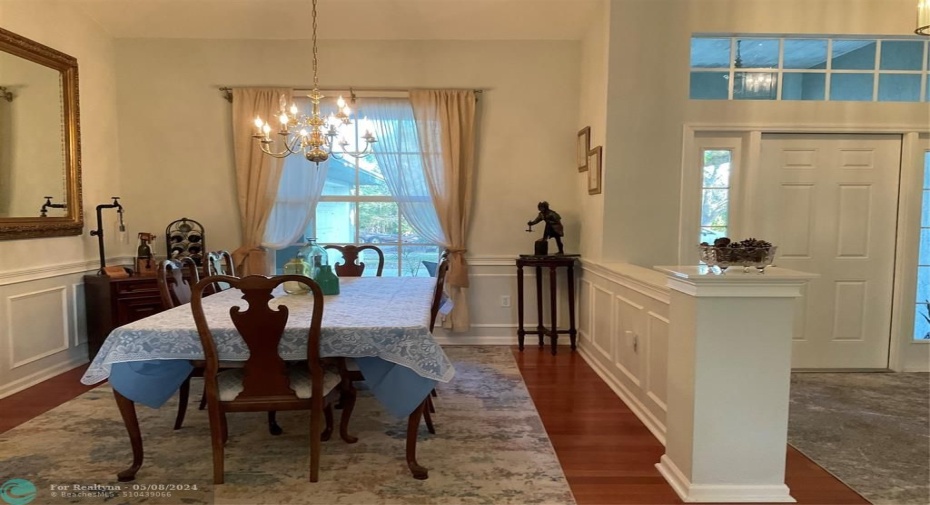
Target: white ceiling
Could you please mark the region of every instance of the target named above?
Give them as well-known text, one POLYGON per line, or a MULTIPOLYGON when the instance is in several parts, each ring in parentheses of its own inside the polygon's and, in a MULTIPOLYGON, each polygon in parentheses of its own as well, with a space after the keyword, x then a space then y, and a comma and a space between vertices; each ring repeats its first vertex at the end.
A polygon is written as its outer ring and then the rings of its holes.
MULTIPOLYGON (((603 0, 318 0, 319 39, 412 40, 579 40, 600 13, 603 0)), ((115 38, 287 39, 305 39, 310 37, 311 17, 311 0, 63 0, 84 12, 115 38)))

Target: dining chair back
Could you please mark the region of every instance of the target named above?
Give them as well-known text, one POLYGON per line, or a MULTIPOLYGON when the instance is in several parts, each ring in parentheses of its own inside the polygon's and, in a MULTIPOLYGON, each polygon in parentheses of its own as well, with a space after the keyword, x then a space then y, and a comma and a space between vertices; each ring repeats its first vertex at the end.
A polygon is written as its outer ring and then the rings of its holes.
POLYGON ((332 433, 332 403, 342 395, 343 405, 340 433, 345 442, 352 443, 358 440, 348 434, 347 427, 355 400, 355 391, 350 382, 342 358, 332 359, 336 371, 325 368, 320 349, 320 339, 324 302, 323 294, 318 284, 308 277, 296 275, 286 275, 270 277, 252 275, 242 278, 227 276, 208 276, 193 287, 191 307, 205 356, 205 382, 213 451, 214 483, 219 484, 224 482, 224 445, 228 437, 225 412, 248 411, 310 410, 310 482, 318 482, 321 440, 327 440, 332 433), (204 291, 212 284, 222 282, 240 291, 247 308, 232 306, 229 310, 229 317, 251 354, 242 368, 221 370, 217 346, 203 310, 204 291), (307 361, 289 365, 279 356, 278 347, 289 317, 289 310, 285 305, 269 306, 274 297, 273 290, 285 282, 298 282, 308 287, 313 303, 307 334, 307 361), (322 429, 325 415, 326 429, 322 429))
MULTIPOLYGON (((207 276, 226 275, 236 277, 235 265, 231 253, 225 250, 218 251, 211 252, 207 253, 206 272, 207 276)), ((216 283, 212 288, 213 293, 219 292, 229 288, 229 285, 225 283, 216 283)))
POLYGON ((159 263, 156 272, 156 279, 163 307, 165 310, 191 302, 191 286, 199 281, 198 267, 192 258, 186 257, 179 260, 165 260, 159 263), (185 278, 185 270, 187 270, 189 278, 185 278))
POLYGON ((433 331, 438 314, 443 305, 447 301, 447 296, 444 291, 444 287, 445 279, 449 269, 449 260, 444 254, 441 258, 436 270, 436 281, 430 311, 430 331, 433 331))
MULTIPOLYGON (((157 265, 156 274, 156 282, 158 287, 163 309, 167 310, 185 304, 190 303, 192 294, 191 286, 199 282, 199 274, 197 266, 193 259, 186 257, 179 260, 164 260, 157 265), (189 281, 184 274, 186 269, 189 273, 189 281)), ((202 376, 202 367, 196 367, 179 387, 179 396, 178 409, 173 429, 177 430, 182 427, 186 414, 190 388, 190 378, 202 376)), ((205 403, 201 399, 201 409, 205 403)))
POLYGON ((337 276, 342 277, 361 277, 366 267, 365 263, 360 261, 360 254, 366 250, 372 250, 378 255, 378 264, 376 274, 378 277, 382 276, 385 261, 383 251, 376 246, 367 244, 362 246, 348 245, 325 245, 324 248, 328 250, 338 250, 342 255, 343 259, 342 263, 337 263, 333 266, 337 276))

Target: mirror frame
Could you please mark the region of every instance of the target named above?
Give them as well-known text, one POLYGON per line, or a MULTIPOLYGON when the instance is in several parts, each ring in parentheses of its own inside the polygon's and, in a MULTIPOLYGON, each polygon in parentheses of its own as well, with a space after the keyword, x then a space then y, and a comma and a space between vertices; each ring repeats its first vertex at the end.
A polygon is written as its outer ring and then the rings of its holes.
MULTIPOLYGON (((61 75, 61 85, 63 145, 67 212, 65 217, 0 217, 0 240, 9 240, 48 237, 79 235, 83 234, 83 204, 82 199, 79 112, 78 66, 76 58, 16 34, 0 28, 0 51, 2 51, 59 71, 61 75)), ((37 201, 37 214, 41 203, 37 201)))

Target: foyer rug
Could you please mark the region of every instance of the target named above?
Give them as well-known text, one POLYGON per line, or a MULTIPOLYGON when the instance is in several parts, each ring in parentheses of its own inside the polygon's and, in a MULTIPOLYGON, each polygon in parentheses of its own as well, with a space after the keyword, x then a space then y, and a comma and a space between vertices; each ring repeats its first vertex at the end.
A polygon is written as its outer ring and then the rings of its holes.
POLYGON ((903 505, 925 505, 930 503, 930 373, 792 373, 789 427, 789 443, 819 464, 874 504, 903 505))
POLYGON ((138 406, 146 453, 145 463, 133 483, 117 483, 115 473, 130 464, 131 454, 125 430, 108 385, 101 386, 0 436, 0 484, 12 478, 29 480, 38 489, 34 503, 203 503, 438 504, 507 503, 574 504, 574 500, 556 456, 508 346, 490 347, 445 347, 446 352, 455 365, 456 375, 451 383, 439 385, 434 418, 437 434, 431 435, 421 426, 417 460, 430 470, 428 481, 413 480, 403 459, 406 421, 390 417, 366 391, 361 391, 349 431, 360 438, 357 444, 347 445, 336 435, 322 446, 320 482, 307 482, 309 417, 307 413, 280 412, 278 419, 286 434, 275 438, 268 434, 265 414, 228 414, 230 437, 226 450, 226 484, 213 487, 209 428, 206 413, 195 409, 201 383, 192 386, 192 398, 183 429, 172 431, 176 399, 157 410, 138 406))

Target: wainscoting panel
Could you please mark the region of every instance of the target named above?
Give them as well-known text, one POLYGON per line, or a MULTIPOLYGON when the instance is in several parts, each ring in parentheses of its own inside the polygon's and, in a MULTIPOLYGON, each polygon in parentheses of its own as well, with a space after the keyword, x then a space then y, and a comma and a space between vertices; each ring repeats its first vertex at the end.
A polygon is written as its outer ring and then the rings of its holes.
POLYGON ((0 272, 0 398, 4 397, 87 362, 85 308, 82 277, 86 273, 95 273, 97 261, 58 265, 30 270, 0 272))
MULTIPOLYGON (((453 345, 513 345, 517 343, 518 302, 516 256, 508 257, 473 257, 468 259, 470 276, 468 293, 471 328, 463 332, 452 332, 438 327, 434 332, 438 343, 453 345), (509 302, 510 307, 502 306, 509 302)), ((535 268, 524 268, 524 328, 535 329, 538 323, 535 268)), ((557 294, 558 300, 556 318, 560 328, 568 328, 567 277, 563 267, 557 271, 557 294)), ((550 280, 548 270, 542 270, 543 323, 549 325, 551 320, 549 305, 550 280)), ((576 306, 579 298, 578 281, 581 272, 580 263, 575 269, 576 295, 576 306)), ((527 345, 536 345, 538 337, 534 334, 525 336, 527 345)), ((569 339, 566 334, 559 337, 559 345, 569 345, 569 339)), ((581 322, 582 315, 576 312, 576 326, 581 322)))
POLYGON ((659 440, 664 443, 666 410, 667 386, 669 293, 664 284, 664 276, 640 267, 611 265, 603 266, 584 261, 581 283, 583 293, 579 307, 580 318, 591 323, 582 327, 579 349, 584 358, 637 415, 659 440), (585 301, 588 294, 592 303, 585 301))
POLYGON ((66 286, 55 286, 46 289, 9 296, 7 300, 7 310, 10 315, 8 322, 8 335, 23 335, 27 338, 12 339, 9 343, 10 350, 8 364, 10 371, 56 353, 67 349, 70 344, 69 338, 66 286))
POLYGON ((613 304, 611 303, 614 295, 609 291, 598 285, 594 285, 592 301, 592 328, 593 332, 591 340, 594 347, 600 354, 604 358, 609 360, 612 355, 612 348, 614 328, 613 304))

